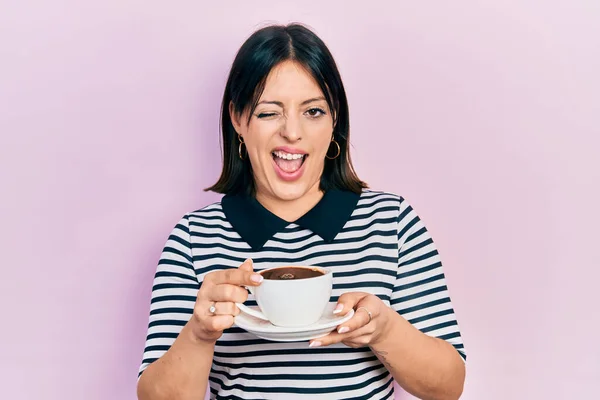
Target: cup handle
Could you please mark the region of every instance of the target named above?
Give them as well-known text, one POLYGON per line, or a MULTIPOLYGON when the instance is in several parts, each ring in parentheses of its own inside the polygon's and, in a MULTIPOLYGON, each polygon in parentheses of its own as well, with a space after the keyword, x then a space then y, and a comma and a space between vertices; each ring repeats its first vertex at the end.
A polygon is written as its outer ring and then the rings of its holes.
MULTIPOLYGON (((249 308, 249 307, 241 303, 236 303, 236 306, 243 312, 254 317, 265 321, 269 321, 269 320, 261 311, 249 308)), ((244 288, 254 295, 255 295, 254 287, 250 286, 244 286, 244 288)))
POLYGON ((240 310, 241 311, 256 318, 261 319, 267 321, 269 321, 267 317, 261 312, 257 310, 249 308, 243 304, 239 303, 236 303, 236 305, 240 310))

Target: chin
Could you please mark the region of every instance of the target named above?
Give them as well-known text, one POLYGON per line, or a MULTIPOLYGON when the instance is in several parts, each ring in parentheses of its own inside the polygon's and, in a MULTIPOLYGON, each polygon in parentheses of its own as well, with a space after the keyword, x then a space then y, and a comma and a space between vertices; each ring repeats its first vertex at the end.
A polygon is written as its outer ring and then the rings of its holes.
POLYGON ((296 200, 302 197, 309 192, 311 186, 304 182, 285 183, 283 182, 275 182, 271 187, 273 196, 279 199, 286 201, 291 201, 296 200))

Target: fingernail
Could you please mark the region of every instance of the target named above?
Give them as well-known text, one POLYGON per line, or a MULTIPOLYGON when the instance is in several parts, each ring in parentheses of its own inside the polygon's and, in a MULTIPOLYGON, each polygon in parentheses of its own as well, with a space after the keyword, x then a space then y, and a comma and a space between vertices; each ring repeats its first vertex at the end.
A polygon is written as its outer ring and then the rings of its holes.
POLYGON ((343 304, 338 304, 335 309, 334 308, 333 314, 337 314, 341 312, 342 311, 344 307, 343 304))
POLYGON ((319 347, 323 344, 319 341, 314 341, 310 343, 309 347, 311 348, 315 347, 319 347))
POLYGON ((350 329, 347 327, 341 327, 338 330, 338 332, 339 334, 343 334, 349 332, 350 329))
POLYGON ((252 265, 252 260, 253 259, 249 258, 247 259, 246 259, 244 263, 248 263, 252 265))
POLYGON ((257 283, 261 283, 263 280, 263 276, 259 274, 253 274, 250 279, 254 282, 257 283))

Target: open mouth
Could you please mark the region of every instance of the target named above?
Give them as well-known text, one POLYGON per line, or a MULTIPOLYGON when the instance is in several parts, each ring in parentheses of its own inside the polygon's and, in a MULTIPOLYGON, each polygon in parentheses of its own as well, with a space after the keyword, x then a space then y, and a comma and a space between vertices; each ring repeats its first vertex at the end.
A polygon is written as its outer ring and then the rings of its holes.
POLYGON ((283 172, 287 174, 293 174, 301 168, 309 154, 292 153, 288 153, 283 151, 277 150, 272 152, 272 156, 275 163, 279 168, 283 172))

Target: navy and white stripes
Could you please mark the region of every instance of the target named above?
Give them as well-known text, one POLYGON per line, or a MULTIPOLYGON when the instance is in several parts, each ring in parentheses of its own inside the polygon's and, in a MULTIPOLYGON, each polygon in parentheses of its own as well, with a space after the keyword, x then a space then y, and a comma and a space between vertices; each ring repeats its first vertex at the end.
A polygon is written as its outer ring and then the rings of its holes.
MULTIPOLYGON (((246 258, 252 258, 256 271, 280 265, 316 265, 332 269, 334 277, 332 303, 344 292, 359 291, 376 295, 424 333, 449 341, 465 359, 464 348, 446 285, 442 264, 434 243, 422 222, 409 204, 401 196, 364 190, 350 218, 332 242, 327 242, 311 231, 292 223, 276 234, 258 251, 252 250, 229 223, 219 202, 187 215, 179 222, 169 237, 159 262, 154 282, 147 340, 140 372, 167 351, 191 315, 197 293, 205 274, 218 269, 237 268, 246 258)), ((235 326, 225 332, 216 345, 209 381, 212 399, 293 399, 298 397, 316 399, 393 399, 393 389, 391 376, 369 348, 351 349, 342 344, 321 348, 309 348, 307 343, 277 343, 259 339, 235 326)), ((255 305, 251 297, 246 304, 255 305)))

